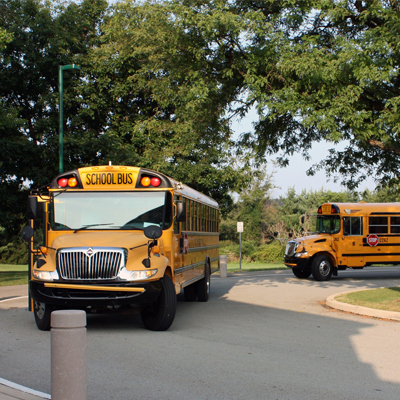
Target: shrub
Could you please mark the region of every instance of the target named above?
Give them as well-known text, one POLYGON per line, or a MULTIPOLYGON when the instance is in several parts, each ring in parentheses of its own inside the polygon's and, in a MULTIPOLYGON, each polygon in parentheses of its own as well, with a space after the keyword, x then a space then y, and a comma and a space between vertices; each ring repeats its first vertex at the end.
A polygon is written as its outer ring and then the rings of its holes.
POLYGON ((28 251, 26 245, 20 241, 16 241, 0 247, 0 264, 19 264, 21 265, 28 264, 28 251))
POLYGON ((253 254, 256 261, 260 262, 271 263, 282 263, 283 261, 285 249, 285 245, 279 241, 275 240, 270 243, 259 246, 257 251, 253 254))
MULTIPOLYGON (((279 241, 275 240, 270 243, 258 246, 254 241, 242 241, 242 260, 246 262, 280 263, 282 263, 285 249, 285 245, 279 241)), ((229 241, 220 241, 220 255, 226 255, 228 262, 239 262, 239 252, 240 254, 239 244, 229 241)))

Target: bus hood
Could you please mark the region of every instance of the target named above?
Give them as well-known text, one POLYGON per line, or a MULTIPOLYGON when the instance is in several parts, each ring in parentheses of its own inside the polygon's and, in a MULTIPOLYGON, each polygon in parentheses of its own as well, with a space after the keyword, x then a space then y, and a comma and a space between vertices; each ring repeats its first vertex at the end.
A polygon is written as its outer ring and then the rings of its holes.
POLYGON ((104 247, 127 248, 143 245, 148 243, 149 239, 145 237, 144 233, 142 231, 134 232, 121 232, 117 231, 97 232, 77 231, 79 232, 62 235, 56 238, 50 246, 57 249, 65 248, 88 247, 104 247))
POLYGON ((294 240, 298 242, 313 243, 324 242, 328 241, 331 237, 331 235, 330 234, 320 233, 322 234, 317 234, 309 235, 307 236, 294 239, 294 240))

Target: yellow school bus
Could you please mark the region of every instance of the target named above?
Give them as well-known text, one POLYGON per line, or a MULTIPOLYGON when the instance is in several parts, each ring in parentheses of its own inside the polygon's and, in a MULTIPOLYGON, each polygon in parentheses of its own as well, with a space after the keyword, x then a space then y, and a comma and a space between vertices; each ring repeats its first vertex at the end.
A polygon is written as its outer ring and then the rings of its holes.
POLYGON ((28 201, 28 213, 29 225, 23 229, 22 236, 30 245, 29 282, 30 309, 40 330, 50 330, 50 313, 56 309, 82 309, 88 312, 132 311, 140 312, 144 326, 148 329, 158 331, 167 330, 174 320, 177 300, 176 295, 182 291, 187 301, 207 301, 210 293, 210 275, 219 269, 219 206, 213 199, 165 175, 148 169, 136 167, 107 165, 81 168, 58 175, 47 187, 31 191, 28 201))
POLYGON ((339 270, 344 270, 348 268, 359 269, 375 264, 388 264, 393 265, 400 264, 400 203, 364 203, 328 203, 320 205, 316 219, 316 230, 313 234, 288 241, 285 252, 284 261, 286 266, 292 268, 294 275, 299 278, 307 278, 312 274, 317 281, 325 281, 330 279, 332 275, 337 275, 339 270))

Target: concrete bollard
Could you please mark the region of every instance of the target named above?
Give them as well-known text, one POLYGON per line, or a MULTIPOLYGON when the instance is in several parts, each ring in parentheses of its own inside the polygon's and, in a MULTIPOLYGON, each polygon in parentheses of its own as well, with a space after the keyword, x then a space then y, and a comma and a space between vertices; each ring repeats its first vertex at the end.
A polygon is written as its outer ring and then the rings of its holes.
POLYGON ((225 255, 220 255, 220 278, 227 278, 227 256, 225 255))
POLYGON ((87 400, 87 376, 86 353, 86 315, 85 311, 77 310, 61 310, 52 312, 51 317, 51 400, 87 400))

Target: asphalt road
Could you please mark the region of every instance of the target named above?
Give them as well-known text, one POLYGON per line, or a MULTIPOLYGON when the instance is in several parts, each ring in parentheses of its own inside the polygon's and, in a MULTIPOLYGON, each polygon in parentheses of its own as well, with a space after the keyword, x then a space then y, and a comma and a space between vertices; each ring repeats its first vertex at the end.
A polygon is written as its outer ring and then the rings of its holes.
MULTIPOLYGON (((211 399, 216 400, 253 399, 319 399, 400 399, 400 348, 399 343, 400 323, 364 317, 325 308, 323 302, 331 294, 365 288, 374 288, 400 285, 400 267, 342 272, 328 282, 317 282, 311 279, 301 280, 294 277, 290 271, 271 271, 235 274, 225 279, 213 275, 210 300, 206 303, 178 301, 177 315, 173 325, 168 332, 152 332, 144 330, 137 315, 89 315, 87 330, 87 354, 88 400, 167 399, 211 399)), ((31 313, 27 312, 26 299, 13 297, 5 288, 0 288, 0 297, 7 300, 0 302, 0 377, 45 393, 50 393, 50 333, 37 330, 31 313)))

